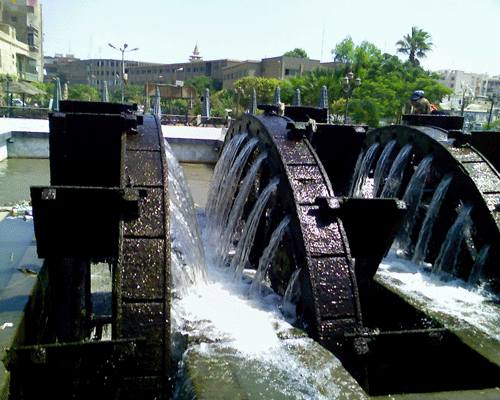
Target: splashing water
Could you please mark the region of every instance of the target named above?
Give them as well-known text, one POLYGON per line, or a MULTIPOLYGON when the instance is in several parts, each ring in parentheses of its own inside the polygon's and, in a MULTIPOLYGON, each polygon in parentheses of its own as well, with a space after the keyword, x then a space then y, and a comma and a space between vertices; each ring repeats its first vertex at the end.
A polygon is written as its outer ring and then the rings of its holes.
POLYGON ((491 245, 487 244, 483 246, 476 259, 468 279, 468 283, 475 285, 480 283, 484 279, 483 272, 484 265, 485 265, 488 258, 491 245))
POLYGON ((381 197, 385 198, 389 198, 396 197, 400 188, 401 183, 403 176, 404 169, 406 165, 408 157, 413 147, 411 143, 408 143, 401 149, 397 156, 392 165, 386 182, 382 191, 381 197))
POLYGON ((418 206, 421 200, 427 176, 428 176, 433 158, 432 154, 429 154, 420 162, 408 185, 402 200, 407 204, 407 210, 402 225, 401 229, 396 239, 397 248, 401 251, 406 252, 409 244, 410 244, 410 238, 415 222, 415 218, 418 206))
POLYGON ((396 140, 392 140, 387 144, 381 154, 376 166, 374 173, 374 178, 373 197, 377 197, 379 190, 379 188, 384 186, 383 183, 385 177, 388 172, 390 167, 391 155, 396 144, 396 140))
POLYGON ((267 152, 263 152, 257 158, 248 172, 239 190, 230 212, 227 225, 224 230, 220 244, 217 244, 215 251, 219 255, 220 259, 217 263, 219 265, 226 265, 230 248, 234 237, 237 224, 241 217, 246 200, 254 182, 255 177, 261 164, 267 156, 267 152))
POLYGON ((444 176, 433 195, 431 202, 425 216, 424 221, 420 230, 414 253, 412 259, 413 262, 417 263, 424 262, 427 252, 428 245, 431 237, 434 224, 449 186, 453 177, 452 172, 444 176))
POLYGON ((215 196, 215 197, 212 201, 216 202, 213 215, 207 216, 208 223, 207 228, 207 237, 217 238, 221 235, 223 230, 226 225, 228 216, 241 174, 245 166, 246 162, 258 141, 256 138, 252 138, 247 142, 238 155, 230 169, 232 173, 228 173, 215 196))
POLYGON ((254 297, 261 294, 261 286, 265 277, 270 262, 273 255, 283 236, 284 232, 290 221, 290 216, 286 216, 280 223, 277 228, 273 232, 268 245, 265 249, 260 259, 257 271, 250 286, 249 292, 249 296, 254 297))
POLYGON ((237 281, 241 279, 243 272, 243 270, 248 260, 249 253, 253 244, 258 225, 263 211, 266 204, 273 191, 277 186, 279 182, 279 178, 275 177, 267 186, 260 195, 247 220, 237 248, 234 256, 229 267, 231 271, 234 271, 234 276, 237 281))
POLYGON ((444 271, 454 273, 458 255, 459 254, 461 245, 465 237, 469 236, 469 233, 472 226, 472 221, 470 217, 470 213, 473 207, 469 205, 463 205, 461 208, 455 221, 449 230, 441 247, 434 264, 433 271, 439 273, 444 271))
POLYGON ((363 158, 362 162, 357 173, 355 181, 350 190, 350 195, 353 197, 364 197, 363 190, 362 190, 367 178, 371 168, 380 145, 379 143, 373 143, 367 151, 363 158))

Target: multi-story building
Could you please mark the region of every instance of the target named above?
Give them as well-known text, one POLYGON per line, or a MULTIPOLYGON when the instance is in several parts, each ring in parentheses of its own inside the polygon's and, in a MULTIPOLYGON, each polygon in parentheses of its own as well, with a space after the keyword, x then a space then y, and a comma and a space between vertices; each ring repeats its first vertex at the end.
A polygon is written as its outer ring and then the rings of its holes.
MULTIPOLYGON (((249 76, 255 76, 267 78, 288 79, 319 68, 328 69, 339 67, 337 63, 322 64, 317 60, 303 59, 284 56, 264 59, 260 61, 254 60, 248 60, 244 61, 228 59, 205 61, 196 47, 188 62, 170 64, 146 63, 131 61, 125 61, 125 78, 128 84, 135 85, 145 85, 149 83, 182 85, 185 81, 196 77, 204 76, 217 82, 222 88, 230 90, 239 78, 249 76)), ((108 59, 104 60, 80 60, 70 57, 46 57, 47 80, 56 74, 63 74, 70 83, 77 83, 88 84, 100 90, 105 80, 109 88, 121 85, 121 61, 108 59)))
POLYGON ((17 76, 20 80, 41 82, 43 79, 43 51, 42 44, 43 40, 42 21, 42 7, 38 0, 0 0, 0 28, 1 32, 0 47, 0 73, 17 76), (13 67, 15 63, 15 72, 13 67))
POLYGON ((462 96, 466 90, 475 96, 482 96, 483 95, 484 82, 488 79, 488 75, 484 74, 467 73, 463 71, 453 70, 440 70, 438 72, 441 76, 443 86, 447 87, 453 90, 455 95, 462 96))

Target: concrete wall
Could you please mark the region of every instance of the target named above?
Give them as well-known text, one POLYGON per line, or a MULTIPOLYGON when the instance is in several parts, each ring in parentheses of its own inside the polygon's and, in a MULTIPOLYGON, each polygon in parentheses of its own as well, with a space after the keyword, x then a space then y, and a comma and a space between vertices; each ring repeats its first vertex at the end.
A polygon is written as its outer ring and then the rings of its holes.
POLYGON ((49 158, 49 136, 47 133, 33 132, 15 132, 11 132, 11 137, 6 140, 7 154, 9 158, 49 158))
POLYGON ((8 157, 7 142, 11 137, 11 133, 9 132, 0 133, 0 162, 7 158, 8 157))
POLYGON ((218 140, 200 139, 202 140, 192 139, 166 138, 175 156, 179 162, 198 163, 203 163, 208 164, 215 163, 218 161, 223 144, 223 142, 218 140))
MULTIPOLYGON (((13 131, 15 132, 0 133, 0 161, 9 158, 49 158, 49 134, 42 132, 27 132, 13 131)), ((179 162, 200 163, 216 163, 219 158, 223 143, 223 139, 193 138, 176 138, 166 137, 174 153, 179 162)))

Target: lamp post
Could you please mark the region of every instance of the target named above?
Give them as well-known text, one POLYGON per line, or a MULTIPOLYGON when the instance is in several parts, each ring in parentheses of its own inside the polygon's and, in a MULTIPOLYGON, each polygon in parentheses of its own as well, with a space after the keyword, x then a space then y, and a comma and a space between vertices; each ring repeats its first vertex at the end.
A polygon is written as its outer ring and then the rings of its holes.
POLYGON ((473 95, 472 90, 467 84, 462 81, 461 80, 462 95, 463 93, 461 108, 461 116, 464 116, 464 111, 465 107, 469 104, 469 99, 474 96, 473 95))
POLYGON ((177 86, 181 86, 183 85, 178 85, 177 82, 177 72, 181 72, 185 70, 183 69, 185 68, 182 67, 174 69, 174 85, 177 86))
POLYGON ((236 117, 238 117, 239 111, 240 95, 244 95, 244 90, 240 87, 236 88, 235 87, 234 91, 237 95, 236 115, 236 117))
POLYGON ((345 92, 346 103, 344 119, 344 124, 348 123, 347 122, 348 114, 348 106, 349 98, 352 94, 353 90, 361 85, 361 80, 359 77, 354 80, 354 87, 352 87, 351 82, 354 78, 354 74, 350 71, 343 79, 342 83, 344 92, 345 92))
POLYGON ((490 128, 491 121, 493 108, 494 104, 498 101, 498 97, 499 93, 498 89, 495 89, 492 94, 489 98, 490 103, 491 101, 491 106, 489 114, 488 121, 487 129, 489 130, 490 128))
POLYGON ((138 50, 138 48, 130 49, 131 50, 126 50, 128 46, 127 44, 124 44, 123 48, 118 49, 118 48, 114 46, 110 43, 108 43, 109 47, 110 47, 116 50, 121 51, 122 55, 122 61, 121 82, 121 102, 124 103, 124 88, 125 78, 124 80, 125 75, 124 54, 126 52, 130 52, 138 50))

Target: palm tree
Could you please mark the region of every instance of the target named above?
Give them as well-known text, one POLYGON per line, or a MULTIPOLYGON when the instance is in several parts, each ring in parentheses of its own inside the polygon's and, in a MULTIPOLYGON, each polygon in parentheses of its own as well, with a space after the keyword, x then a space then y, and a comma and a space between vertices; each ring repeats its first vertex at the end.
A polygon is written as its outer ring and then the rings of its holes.
POLYGON ((396 46, 400 46, 398 47, 397 52, 409 55, 409 59, 415 67, 420 64, 418 58, 422 58, 427 57, 425 53, 431 50, 431 46, 433 46, 432 40, 430 34, 417 27, 412 27, 411 35, 408 34, 404 36, 404 38, 396 43, 396 46))

